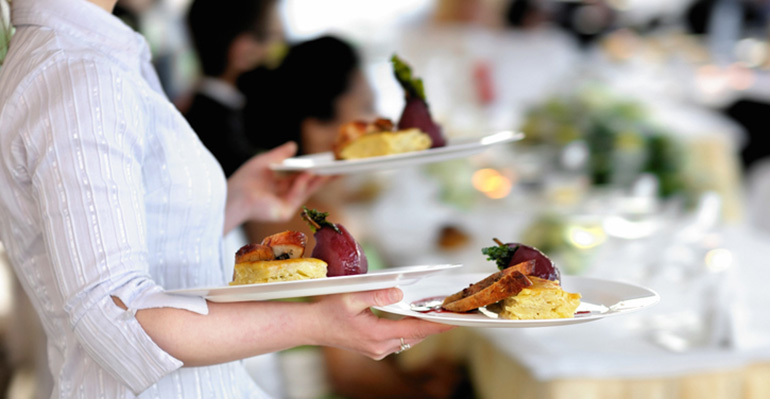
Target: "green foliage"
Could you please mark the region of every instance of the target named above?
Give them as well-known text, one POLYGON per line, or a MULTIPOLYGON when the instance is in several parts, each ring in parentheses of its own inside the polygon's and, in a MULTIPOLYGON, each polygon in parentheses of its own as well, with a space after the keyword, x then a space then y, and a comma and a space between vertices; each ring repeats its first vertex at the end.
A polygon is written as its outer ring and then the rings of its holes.
POLYGON ((0 65, 2 65, 8 50, 11 38, 15 31, 14 27, 10 24, 10 8, 9 4, 1 0, 0 1, 0 65))
POLYGON ((564 232, 566 228, 565 220, 560 216, 556 214, 546 213, 536 218, 522 233, 523 241, 537 248, 545 253, 550 254, 556 253, 564 248, 565 244, 564 232))
POLYGON ((426 101, 426 98, 422 79, 415 77, 413 77, 411 67, 396 55, 394 54, 391 58, 394 74, 396 78, 409 97, 415 97, 426 101))
POLYGON ((649 155, 643 169, 646 172, 654 174, 658 177, 660 194, 663 197, 668 197, 675 194, 685 186, 685 180, 681 172, 681 159, 683 159, 683 151, 680 145, 669 136, 662 134, 657 134, 648 138, 647 145, 650 150, 649 155))
POLYGON ((487 255, 487 260, 494 261, 496 262, 498 269, 502 270, 506 268, 509 264, 514 254, 518 248, 518 246, 512 247, 502 244, 497 246, 489 247, 482 248, 482 254, 487 255))
POLYGON ((545 145, 562 148, 575 141, 582 141, 587 145, 589 156, 586 171, 594 185, 599 186, 610 184, 628 184, 641 173, 655 174, 660 183, 659 196, 667 197, 683 192, 685 188, 683 173, 684 164, 679 142, 673 136, 651 121, 642 105, 635 101, 616 96, 600 88, 589 87, 569 95, 552 98, 530 109, 521 130, 527 135, 520 145, 545 145))
POLYGON ((303 206, 303 211, 301 215, 304 220, 308 223, 312 231, 315 232, 319 230, 324 227, 329 227, 333 229, 338 233, 340 233, 339 229, 335 224, 326 220, 329 214, 328 212, 321 212, 317 210, 313 209, 309 209, 303 206))
POLYGON ((433 163, 422 166, 423 171, 438 183, 439 187, 439 196, 441 201, 463 211, 471 209, 479 198, 480 192, 473 187, 472 182, 472 176, 476 168, 467 158, 457 159, 433 163))

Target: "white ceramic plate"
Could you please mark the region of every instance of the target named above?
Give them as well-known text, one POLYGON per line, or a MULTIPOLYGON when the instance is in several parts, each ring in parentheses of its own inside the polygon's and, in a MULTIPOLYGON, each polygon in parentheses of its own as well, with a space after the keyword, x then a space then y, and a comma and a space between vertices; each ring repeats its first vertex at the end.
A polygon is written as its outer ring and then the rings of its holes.
POLYGON ((541 327, 574 324, 597 320, 610 316, 622 314, 642 309, 658 302, 659 298, 657 293, 647 288, 627 283, 586 277, 562 276, 562 286, 565 291, 582 294, 581 304, 574 318, 566 319, 526 320, 510 320, 493 318, 480 312, 464 313, 440 312, 419 312, 411 310, 410 305, 428 298, 444 297, 452 294, 490 275, 482 273, 436 276, 403 288, 404 297, 401 302, 387 306, 375 308, 381 311, 392 314, 419 318, 439 323, 470 327, 499 327, 506 328, 541 327))
POLYGON ((331 152, 307 155, 285 159, 282 163, 270 165, 272 170, 290 172, 309 171, 319 175, 349 174, 376 170, 378 171, 448 160, 472 155, 483 151, 490 146, 519 140, 525 136, 521 132, 503 131, 479 138, 451 140, 446 146, 422 151, 352 160, 335 160, 331 152))
POLYGON ((445 270, 460 267, 460 264, 441 264, 439 265, 427 265, 411 266, 371 271, 367 274, 306 280, 206 288, 199 288, 170 290, 166 293, 190 296, 200 296, 214 302, 232 302, 280 299, 374 290, 412 284, 428 275, 445 270))

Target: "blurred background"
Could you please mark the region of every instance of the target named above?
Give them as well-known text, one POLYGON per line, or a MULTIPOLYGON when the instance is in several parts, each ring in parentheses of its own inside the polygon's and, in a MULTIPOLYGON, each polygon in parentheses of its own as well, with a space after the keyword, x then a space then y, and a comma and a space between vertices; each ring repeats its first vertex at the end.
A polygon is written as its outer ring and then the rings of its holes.
MULTIPOLYGON (((366 109, 357 115, 375 115, 398 120, 404 105, 404 93, 393 76, 390 57, 397 53, 423 81, 430 110, 449 140, 475 139, 505 129, 525 132, 525 139, 465 159, 346 177, 313 200, 313 206, 332 211, 332 218, 343 223, 364 246, 372 269, 421 264, 464 263, 461 273, 495 271, 479 249, 493 245, 492 238, 535 245, 554 259, 564 274, 610 278, 645 285, 660 292, 661 303, 636 314, 573 326, 530 329, 456 329, 428 340, 401 355, 377 362, 318 348, 299 348, 246 361, 258 381, 279 398, 657 398, 770 398, 770 295, 764 284, 770 276, 770 149, 766 116, 770 110, 770 0, 402 0, 276 0, 279 26, 264 62, 239 83, 252 119, 245 122, 247 137, 256 150, 268 148, 311 93, 338 58, 323 52, 303 59, 293 74, 278 73, 296 45, 331 35, 353 48, 368 93, 366 109), (291 85, 313 75, 310 83, 291 85), (278 111, 264 103, 280 103, 278 111)), ((187 21, 190 0, 120 0, 116 15, 145 35, 153 50, 156 67, 168 97, 190 118, 204 75, 187 21)), ((35 315, 5 261, 0 263, 0 392, 13 399, 47 398, 50 391, 42 334, 35 315)), ((280 226, 246 226, 227 237, 231 252, 280 226)))

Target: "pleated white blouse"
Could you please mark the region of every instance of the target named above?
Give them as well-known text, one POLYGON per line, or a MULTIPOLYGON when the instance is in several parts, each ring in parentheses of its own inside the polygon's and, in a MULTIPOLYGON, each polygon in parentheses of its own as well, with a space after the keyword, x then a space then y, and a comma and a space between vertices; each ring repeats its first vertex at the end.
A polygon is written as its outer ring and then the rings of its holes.
POLYGON ((47 334, 49 366, 54 378, 53 398, 259 398, 267 396, 251 380, 240 362, 191 369, 156 346, 134 317, 137 308, 174 307, 205 314, 208 308, 204 299, 175 297, 164 293, 164 289, 226 284, 232 272, 232 254, 223 254, 222 237, 226 183, 222 170, 162 91, 150 61, 149 48, 142 37, 109 13, 85 0, 13 0, 12 21, 17 28, 5 63, 0 69, 0 237, 23 286, 39 314, 47 334), (118 309, 109 296, 119 297, 130 311, 118 309))

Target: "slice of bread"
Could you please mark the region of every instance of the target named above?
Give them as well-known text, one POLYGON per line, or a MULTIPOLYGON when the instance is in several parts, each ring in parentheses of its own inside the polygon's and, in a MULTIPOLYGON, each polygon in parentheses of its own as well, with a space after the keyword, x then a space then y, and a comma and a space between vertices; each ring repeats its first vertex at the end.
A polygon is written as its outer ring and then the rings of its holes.
MULTIPOLYGON (((443 303, 445 305, 474 295, 494 284, 504 284, 507 282, 500 283, 499 281, 504 277, 515 272, 519 272, 525 276, 531 273, 535 265, 535 260, 529 260, 522 263, 502 270, 492 274, 485 278, 456 293, 446 297, 443 303)), ((528 285, 525 281, 523 284, 528 285)))
POLYGON ((314 258, 294 258, 294 259, 241 262, 235 264, 233 280, 229 285, 235 285, 289 281, 312 279, 326 277, 327 269, 327 265, 324 261, 314 258))
POLYGON ((355 139, 337 146, 335 150, 335 158, 346 160, 405 153, 409 152, 425 150, 431 147, 432 142, 429 136, 425 133, 416 128, 398 131, 387 131, 371 133, 367 133, 355 139))
POLYGON ((467 312, 502 300, 509 297, 516 295, 526 287, 532 285, 528 277, 518 271, 514 271, 510 273, 498 273, 492 281, 485 279, 482 284, 476 287, 472 286, 463 291, 463 295, 456 299, 449 301, 445 300, 442 306, 444 309, 455 312, 467 312))

